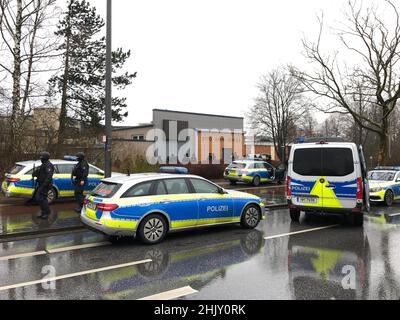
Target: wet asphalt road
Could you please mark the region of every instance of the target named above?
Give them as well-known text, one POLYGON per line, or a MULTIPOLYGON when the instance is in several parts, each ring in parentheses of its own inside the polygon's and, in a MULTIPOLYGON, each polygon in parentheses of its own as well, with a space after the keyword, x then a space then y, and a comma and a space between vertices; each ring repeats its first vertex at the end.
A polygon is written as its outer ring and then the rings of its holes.
POLYGON ((396 204, 392 209, 374 205, 372 214, 366 218, 364 230, 350 226, 343 219, 335 217, 303 216, 300 223, 291 223, 287 209, 268 211, 267 218, 256 230, 244 230, 237 226, 220 227, 174 234, 169 236, 164 243, 151 247, 145 246, 133 239, 114 245, 108 244, 103 236, 88 232, 79 232, 68 235, 47 237, 0 244, 0 299, 138 299, 160 294, 165 298, 206 300, 235 299, 243 300, 324 299, 400 299, 400 214, 400 204, 396 204), (47 283, 48 277, 56 277, 55 282, 47 283), (167 293, 182 288, 181 294, 167 293), (86 248, 86 244, 95 244, 100 246, 86 248), (305 233, 290 234, 305 230, 305 233), (314 230, 321 227, 329 228, 314 230))

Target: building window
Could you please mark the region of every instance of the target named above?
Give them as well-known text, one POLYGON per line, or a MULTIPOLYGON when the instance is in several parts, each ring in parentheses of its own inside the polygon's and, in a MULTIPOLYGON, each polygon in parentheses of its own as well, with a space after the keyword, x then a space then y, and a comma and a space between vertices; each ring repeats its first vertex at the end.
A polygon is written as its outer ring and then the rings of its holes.
POLYGON ((143 135, 135 135, 132 137, 133 141, 145 141, 145 136, 143 135))

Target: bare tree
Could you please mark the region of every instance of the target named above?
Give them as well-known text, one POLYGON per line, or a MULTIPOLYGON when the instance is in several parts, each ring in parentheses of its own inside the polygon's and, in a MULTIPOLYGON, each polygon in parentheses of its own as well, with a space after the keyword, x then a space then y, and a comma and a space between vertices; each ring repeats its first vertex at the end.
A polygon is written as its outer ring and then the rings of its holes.
POLYGON ((306 56, 310 62, 318 67, 316 71, 308 72, 293 70, 297 78, 301 80, 307 89, 323 99, 324 106, 322 110, 328 113, 350 114, 359 127, 379 135, 379 164, 387 164, 389 136, 388 132, 390 119, 400 97, 399 65, 400 25, 400 17, 396 6, 389 0, 385 0, 385 10, 394 16, 391 18, 379 14, 378 8, 374 6, 364 9, 361 1, 348 1, 348 11, 345 15, 345 21, 336 29, 336 34, 343 45, 347 56, 353 58, 353 67, 348 67, 347 63, 339 63, 339 52, 324 55, 321 46, 324 26, 323 17, 319 19, 320 25, 319 37, 316 42, 302 40, 306 56), (364 112, 366 107, 372 108, 377 113, 377 118, 371 118, 364 112))
POLYGON ((33 107, 38 106, 40 99, 44 97, 46 85, 42 81, 41 74, 51 70, 49 63, 54 56, 55 44, 55 37, 50 36, 49 24, 52 19, 56 9, 54 5, 56 0, 0 0, 0 73, 6 80, 11 88, 9 100, 10 104, 8 111, 9 121, 8 125, 9 135, 10 156, 12 157, 19 152, 19 148, 22 137, 23 126, 26 118, 30 113, 33 107))
POLYGON ((297 130, 298 132, 306 137, 313 137, 317 135, 318 126, 318 122, 316 118, 312 113, 313 109, 309 106, 304 108, 303 112, 302 112, 296 120, 296 124, 297 130))
POLYGON ((302 86, 300 82, 292 76, 287 68, 279 68, 262 77, 261 81, 258 86, 261 95, 256 99, 256 103, 251 110, 248 116, 253 128, 260 133, 272 139, 274 144, 276 153, 279 157, 281 161, 285 161, 285 149, 293 140, 296 135, 295 121, 301 114, 304 109, 305 104, 302 94, 302 86))

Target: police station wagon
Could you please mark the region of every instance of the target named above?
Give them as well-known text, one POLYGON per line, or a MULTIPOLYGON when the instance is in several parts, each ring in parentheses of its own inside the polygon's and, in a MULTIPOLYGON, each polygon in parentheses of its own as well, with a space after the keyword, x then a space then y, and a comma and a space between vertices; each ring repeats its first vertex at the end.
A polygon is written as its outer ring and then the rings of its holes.
POLYGON ((371 202, 376 203, 383 203, 387 206, 392 206, 395 200, 400 200, 400 167, 379 167, 374 170, 368 173, 370 192, 370 198, 371 202))
MULTIPOLYGON (((1 187, 3 193, 6 197, 19 198, 32 198, 35 190, 35 183, 32 178, 33 171, 41 166, 41 161, 27 161, 25 162, 17 162, 6 176, 6 178, 1 187)), ((74 197, 74 186, 71 180, 71 174, 76 163, 78 162, 69 160, 50 160, 55 168, 52 187, 49 191, 48 198, 49 204, 60 198, 74 197)), ((104 178, 104 172, 100 169, 92 165, 89 165, 89 171, 88 182, 85 188, 85 194, 88 194, 99 185, 100 181, 104 178)))
POLYGON ((224 172, 224 179, 229 181, 233 185, 239 182, 250 184, 256 187, 260 186, 261 183, 271 182, 275 182, 282 183, 285 179, 285 169, 281 167, 276 168, 272 165, 264 161, 256 160, 239 160, 234 162, 227 167, 224 172))
POLYGON ((135 236, 146 244, 155 244, 161 242, 169 232, 209 226, 240 223, 244 228, 255 229, 264 216, 265 207, 261 199, 256 196, 236 191, 226 190, 211 182, 198 176, 154 173, 155 174, 140 174, 106 179, 86 198, 84 207, 81 214, 81 221, 90 229, 108 235, 112 241, 124 236, 135 236))

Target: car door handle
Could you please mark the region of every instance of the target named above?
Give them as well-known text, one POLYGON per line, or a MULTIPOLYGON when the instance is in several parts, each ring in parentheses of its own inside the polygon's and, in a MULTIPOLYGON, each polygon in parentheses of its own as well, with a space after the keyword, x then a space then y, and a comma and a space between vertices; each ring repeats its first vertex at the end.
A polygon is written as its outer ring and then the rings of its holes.
POLYGON ((336 186, 332 185, 328 185, 325 187, 332 189, 336 189, 336 186))

